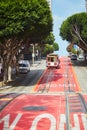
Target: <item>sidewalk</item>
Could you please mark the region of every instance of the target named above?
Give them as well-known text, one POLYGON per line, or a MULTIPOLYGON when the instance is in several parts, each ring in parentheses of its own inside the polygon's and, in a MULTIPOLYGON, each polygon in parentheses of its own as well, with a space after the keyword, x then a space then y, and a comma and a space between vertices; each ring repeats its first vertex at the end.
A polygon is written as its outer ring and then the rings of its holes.
MULTIPOLYGON (((4 84, 3 81, 0 81, 0 90, 7 88, 9 88, 16 85, 24 75, 18 74, 18 76, 14 75, 12 75, 12 81, 7 82, 7 84, 4 84)), ((39 61, 35 61, 33 65, 32 62, 30 62, 31 66, 31 70, 33 70, 39 65, 42 63, 42 60, 37 60, 39 61)))

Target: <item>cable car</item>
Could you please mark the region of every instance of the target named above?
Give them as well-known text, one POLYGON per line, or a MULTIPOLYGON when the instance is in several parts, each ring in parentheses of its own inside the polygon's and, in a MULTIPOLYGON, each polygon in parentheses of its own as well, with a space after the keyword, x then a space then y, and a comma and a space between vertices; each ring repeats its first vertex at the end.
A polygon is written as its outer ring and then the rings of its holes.
POLYGON ((54 67, 55 68, 59 68, 60 60, 59 61, 59 56, 57 54, 51 53, 47 55, 46 60, 46 66, 49 68, 54 67))

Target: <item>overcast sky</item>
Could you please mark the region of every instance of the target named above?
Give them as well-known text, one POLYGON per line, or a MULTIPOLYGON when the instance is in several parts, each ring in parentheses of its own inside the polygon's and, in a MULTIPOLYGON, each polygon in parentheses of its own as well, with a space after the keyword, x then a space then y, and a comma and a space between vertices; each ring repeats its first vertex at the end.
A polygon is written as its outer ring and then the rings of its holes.
POLYGON ((53 31, 55 38, 55 43, 56 41, 59 45, 59 49, 60 48, 58 52, 59 55, 67 55, 67 53, 66 48, 68 44, 67 42, 62 40, 62 39, 59 35, 59 29, 63 21, 69 17, 70 16, 77 13, 84 12, 86 11, 85 4, 85 0, 52 0, 52 8, 53 22, 54 26, 53 27, 53 31))

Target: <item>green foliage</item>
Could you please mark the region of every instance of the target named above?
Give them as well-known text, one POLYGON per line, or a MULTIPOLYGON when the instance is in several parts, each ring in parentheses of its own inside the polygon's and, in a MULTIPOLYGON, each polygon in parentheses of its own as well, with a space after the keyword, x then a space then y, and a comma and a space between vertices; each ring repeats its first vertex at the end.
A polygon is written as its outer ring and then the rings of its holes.
POLYGON ((46 0, 13 0, 15 1, 9 0, 2 0, 4 1, 0 1, 0 38, 9 37, 11 38, 13 36, 19 36, 20 34, 25 37, 26 36, 31 38, 33 37, 44 38, 42 37, 47 36, 52 29, 52 17, 51 12, 49 8, 48 4, 46 0))
POLYGON ((23 7, 20 2, 19 0, 18 2, 16 1, 17 0, 13 1, 7 0, 9 1, 2 1, 0 4, 1 5, 0 12, 0 37, 15 35, 24 30, 24 27, 23 27, 25 23, 23 20, 25 16, 25 20, 27 18, 25 14, 24 16, 24 10, 22 10, 22 6, 23 7))
MULTIPOLYGON (((81 14, 76 14, 68 18, 68 20, 72 28, 71 28, 73 32, 75 28, 75 31, 78 31, 78 32, 81 36, 83 40, 84 38, 84 41, 87 41, 87 13, 79 13, 81 14), (76 29, 77 29, 78 30, 76 30, 76 29)), ((76 34, 75 33, 75 35, 76 35, 76 34)))
MULTIPOLYGON (((0 0, 0 53, 2 54, 3 60, 3 65, 4 70, 8 69, 9 64, 13 63, 12 62, 13 57, 17 54, 18 54, 19 49, 23 46, 24 47, 29 46, 26 44, 34 43, 38 42, 41 43, 41 41, 49 35, 52 30, 52 16, 49 5, 48 4, 47 0, 0 0)), ((6 73, 2 72, 6 75, 7 78, 7 70, 6 73)), ((5 77, 4 79, 6 79, 5 77)))
POLYGON ((54 51, 54 47, 52 45, 46 44, 45 43, 44 51, 43 49, 42 55, 45 56, 50 53, 53 53, 54 51))
POLYGON ((61 36, 63 40, 71 41, 72 39, 71 31, 71 27, 68 21, 68 19, 64 21, 61 26, 60 31, 60 36, 61 36))
POLYGON ((44 48, 42 54, 44 56, 45 56, 50 53, 54 53, 52 52, 59 50, 59 48, 58 43, 55 43, 55 39, 53 33, 51 31, 50 33, 46 39, 44 41, 45 44, 43 48, 44 48))
POLYGON ((59 50, 59 48, 58 43, 54 43, 53 46, 55 51, 59 50))
POLYGON ((71 44, 72 42, 77 44, 79 46, 85 50, 87 50, 87 13, 84 12, 84 13, 75 14, 67 18, 62 24, 60 30, 60 35, 64 41, 65 40, 66 40, 70 42, 71 44))
POLYGON ((77 50, 73 48, 72 47, 71 51, 73 54, 77 54, 77 50))
POLYGON ((55 40, 54 36, 52 32, 50 32, 50 33, 44 41, 46 42, 44 43, 49 43, 50 45, 54 45, 53 44, 55 40))

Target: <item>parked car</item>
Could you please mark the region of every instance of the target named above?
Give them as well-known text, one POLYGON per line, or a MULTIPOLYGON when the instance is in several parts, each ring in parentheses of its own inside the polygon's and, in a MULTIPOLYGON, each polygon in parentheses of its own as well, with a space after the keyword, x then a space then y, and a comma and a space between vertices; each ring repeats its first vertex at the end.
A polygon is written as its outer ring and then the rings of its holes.
POLYGON ((30 64, 28 60, 20 60, 18 63, 19 69, 19 73, 28 73, 26 72, 30 71, 30 64))
POLYGON ((83 61, 86 59, 84 57, 81 53, 78 57, 78 60, 83 61))
POLYGON ((77 60, 77 55, 73 54, 71 56, 71 60, 77 60))

